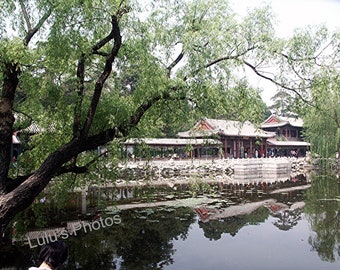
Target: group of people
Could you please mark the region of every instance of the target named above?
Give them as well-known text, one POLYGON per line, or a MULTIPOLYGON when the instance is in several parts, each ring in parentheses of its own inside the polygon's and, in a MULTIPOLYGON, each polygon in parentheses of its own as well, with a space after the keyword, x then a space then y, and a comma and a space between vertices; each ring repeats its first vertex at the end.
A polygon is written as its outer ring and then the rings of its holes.
POLYGON ((250 149, 246 149, 242 146, 241 145, 240 153, 240 157, 243 158, 250 158, 250 157, 254 158, 265 157, 265 153, 264 150, 260 150, 256 148, 251 150, 250 149))
POLYGON ((66 244, 62 241, 54 241, 56 242, 52 242, 48 243, 41 248, 38 258, 40 267, 30 267, 29 270, 56 270, 66 261, 68 254, 68 248, 66 244))

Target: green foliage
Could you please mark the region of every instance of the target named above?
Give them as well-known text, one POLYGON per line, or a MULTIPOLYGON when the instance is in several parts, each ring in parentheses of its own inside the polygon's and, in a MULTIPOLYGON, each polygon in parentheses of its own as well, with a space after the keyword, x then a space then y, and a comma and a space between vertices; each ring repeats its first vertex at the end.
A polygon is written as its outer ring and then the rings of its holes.
MULTIPOLYGON (((17 171, 9 174, 28 175, 37 171, 51 153, 61 153, 67 143, 77 140, 85 124, 91 123, 85 138, 115 130, 113 142, 104 146, 108 151, 107 155, 98 154, 95 143, 91 151, 73 149, 72 153, 58 169, 87 167, 88 173, 76 178, 72 173, 60 177, 53 187, 62 198, 66 193, 61 193, 77 185, 86 185, 91 182, 102 183, 115 180, 118 173, 117 164, 124 159, 121 144, 127 137, 160 137, 173 136, 179 131, 189 129, 200 117, 223 118, 261 123, 266 107, 260 97, 260 90, 252 88, 245 79, 240 79, 239 73, 246 67, 292 93, 292 100, 299 105, 299 100, 308 101, 311 95, 319 111, 310 111, 306 116, 311 140, 318 134, 323 137, 321 143, 329 156, 335 151, 330 145, 339 145, 339 120, 331 121, 339 116, 338 77, 335 69, 330 78, 319 66, 332 66, 339 62, 336 57, 332 58, 334 48, 338 48, 337 34, 331 37, 324 27, 297 31, 290 40, 275 38, 273 24, 274 18, 269 7, 254 9, 245 18, 240 19, 231 10, 227 1, 206 0, 166 0, 152 1, 144 5, 140 1, 108 0, 9 1, 5 0, 0 2, 0 24, 7 27, 0 30, 0 81, 3 86, 7 65, 16 68, 20 83, 16 86, 12 112, 16 114, 15 130, 22 130, 27 139, 23 140, 24 152, 19 158, 17 171), (105 71, 107 56, 116 44, 111 39, 97 50, 99 43, 106 40, 112 28, 112 15, 117 19, 123 43, 110 68, 105 71), (28 137, 26 128, 36 124, 38 134, 28 137), (329 131, 325 136, 312 130, 316 122, 318 131, 329 131), (321 111, 331 116, 324 121, 321 111), (332 102, 321 104, 324 98, 332 102), (311 120, 314 115, 318 117, 317 121, 311 120), (264 75, 275 73, 269 78, 264 75), (91 106, 98 101, 98 106, 91 106)), ((49 177, 54 178, 57 170, 52 169, 49 177)), ((148 156, 146 147, 141 154, 148 156)), ((313 147, 317 145, 313 140, 313 147)))
MULTIPOLYGON (((156 105, 156 109, 144 118, 155 118, 150 120, 144 119, 141 123, 142 131, 153 127, 157 124, 164 127, 164 133, 153 132, 158 135, 171 135, 179 131, 186 123, 196 121, 203 116, 212 117, 230 117, 241 120, 248 119, 252 116, 263 119, 263 103, 258 93, 249 87, 246 82, 241 82, 242 86, 237 86, 232 90, 231 69, 241 64, 241 62, 233 61, 217 61, 216 65, 211 62, 225 57, 233 59, 234 50, 241 54, 249 50, 248 45, 270 40, 269 36, 273 34, 272 27, 269 27, 271 18, 270 12, 267 8, 257 13, 258 20, 249 28, 253 18, 252 14, 247 17, 243 25, 239 26, 226 2, 206 1, 188 1, 184 4, 174 1, 165 5, 162 1, 158 1, 150 15, 142 24, 138 22, 134 29, 149 29, 147 33, 143 32, 143 41, 148 40, 148 48, 157 48, 152 57, 157 57, 157 63, 160 68, 167 67, 182 51, 184 58, 178 68, 172 70, 170 80, 165 84, 177 90, 172 93, 174 98, 183 96, 190 100, 190 104, 176 100, 164 102, 156 105), (240 42, 238 35, 245 36, 244 43, 240 42), (238 94, 238 87, 243 88, 243 93, 238 94), (171 126, 178 126, 174 129, 168 128, 171 126), (259 105, 253 107, 253 102, 259 105), (243 104, 235 106, 239 102, 243 104)), ((152 90, 151 85, 154 75, 154 71, 147 73, 153 77, 147 79, 149 91, 152 90)), ((158 92, 162 87, 163 83, 157 83, 158 92)), ((137 37, 131 36, 127 42, 137 37)), ((141 75, 133 76, 134 80, 141 75)), ((138 43, 141 35, 137 35, 138 43)), ((142 93, 145 95, 145 88, 142 93)))
POLYGON ((205 181, 201 179, 197 178, 198 179, 195 179, 191 182, 189 184, 189 192, 193 197, 197 197, 199 195, 203 194, 207 194, 211 193, 212 189, 212 187, 205 181))
MULTIPOLYGON (((16 216, 15 220, 13 222, 13 228, 14 236, 19 238, 25 235, 29 228, 44 228, 49 224, 50 220, 50 209, 44 196, 39 196, 31 206, 16 216)), ((51 199, 46 199, 49 201, 51 199)))
POLYGON ((312 97, 315 104, 313 107, 308 110, 305 116, 305 126, 306 130, 305 135, 312 145, 311 147, 312 151, 323 157, 335 157, 335 153, 339 153, 340 147, 340 94, 339 90, 340 80, 339 75, 336 70, 323 73, 321 76, 315 78, 312 90, 312 97))
MULTIPOLYGON (((264 105, 257 90, 252 89, 245 81, 233 83, 231 70, 241 64, 237 59, 237 55, 245 54, 250 46, 272 40, 271 14, 268 8, 256 11, 256 21, 251 13, 243 22, 239 23, 226 2, 206 1, 186 1, 185 3, 174 1, 169 5, 162 1, 154 2, 145 13, 149 15, 142 19, 139 14, 140 10, 136 3, 124 1, 120 8, 131 12, 119 21, 124 41, 112 73, 106 84, 89 134, 96 134, 110 127, 117 127, 126 125, 138 107, 158 96, 165 97, 154 103, 144 115, 137 128, 130 131, 130 137, 159 137, 174 136, 178 131, 187 129, 201 117, 226 117, 239 120, 250 120, 258 122, 262 118, 264 105), (172 70, 167 69, 182 50, 185 58, 172 70), (227 60, 210 64, 221 57, 227 60)), ((20 162, 22 172, 28 172, 37 169, 50 153, 71 139, 74 111, 80 114, 80 126, 85 122, 97 77, 104 65, 99 55, 91 55, 91 47, 110 31, 110 15, 119 9, 120 1, 59 1, 53 4, 45 1, 26 2, 26 8, 31 17, 31 27, 37 25, 42 16, 52 10, 52 15, 37 33, 35 39, 27 46, 22 42, 28 28, 19 5, 15 7, 8 2, 4 3, 4 8, 14 8, 16 16, 22 17, 21 28, 15 24, 15 16, 7 19, 19 28, 13 34, 14 38, 1 39, 1 60, 18 62, 21 70, 19 94, 14 106, 20 118, 16 123, 17 128, 25 128, 34 122, 43 132, 32 137, 20 162), (78 62, 82 55, 86 55, 84 91, 83 96, 79 95, 79 82, 76 76, 78 62)), ((100 50, 106 53, 112 44, 107 44, 100 50)))
POLYGON ((226 94, 227 105, 227 111, 226 119, 238 120, 239 121, 244 121, 248 120, 254 123, 259 124, 263 121, 263 117, 266 110, 266 106, 262 99, 261 99, 259 90, 254 88, 250 87, 246 81, 239 81, 236 86, 228 90, 226 94))
POLYGON ((288 91, 284 89, 278 89, 276 93, 271 99, 273 102, 269 109, 271 109, 272 113, 278 116, 288 117, 292 117, 296 116, 296 114, 297 108, 294 107, 294 103, 297 99, 294 99, 289 91, 288 91))
POLYGON ((151 148, 143 141, 136 145, 134 152, 135 157, 144 159, 149 160, 151 159, 151 148))
POLYGON ((12 39, 4 39, 0 40, 0 50, 1 52, 0 57, 0 61, 3 62, 8 62, 10 61, 14 63, 21 64, 25 64, 28 60, 29 53, 27 51, 27 47, 26 47, 21 39, 17 37, 16 37, 12 39))

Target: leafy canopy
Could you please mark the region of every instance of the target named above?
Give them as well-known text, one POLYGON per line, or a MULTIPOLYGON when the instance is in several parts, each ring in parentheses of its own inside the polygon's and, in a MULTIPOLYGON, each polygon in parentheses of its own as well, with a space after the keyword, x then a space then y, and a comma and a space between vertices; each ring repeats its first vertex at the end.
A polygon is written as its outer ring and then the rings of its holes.
MULTIPOLYGON (((21 73, 14 109, 17 113, 16 129, 22 129, 34 122, 43 130, 50 130, 40 134, 31 140, 28 148, 33 150, 25 154, 30 161, 29 170, 35 169, 53 151, 72 138, 75 110, 83 123, 87 115, 98 73, 104 66, 101 54, 93 54, 93 45, 110 31, 110 15, 120 9, 129 13, 120 20, 123 43, 116 61, 113 65, 113 72, 104 87, 91 129, 91 135, 104 130, 109 126, 123 126, 130 121, 131 116, 141 104, 157 96, 163 95, 164 99, 158 102, 145 114, 136 131, 131 131, 133 136, 163 136, 174 135, 180 128, 186 128, 185 123, 192 123, 202 116, 217 117, 223 116, 241 120, 252 118, 258 121, 263 107, 259 92, 249 86, 246 82, 241 84, 233 78, 232 70, 241 64, 244 56, 253 58, 258 56, 254 48, 273 39, 273 28, 271 24, 271 14, 269 9, 254 11, 257 15, 251 14, 241 22, 236 19, 227 2, 205 1, 173 1, 170 6, 168 1, 154 1, 143 10, 131 1, 73 1, 5 1, 3 5, 8 9, 1 14, 8 16, 7 24, 11 25, 12 31, 3 31, 1 41, 1 60, 17 63, 21 73), (39 19, 52 13, 27 45, 26 35, 34 26, 39 24, 39 19), (84 81, 82 86, 77 74, 79 62, 84 57, 84 81), (253 110, 253 103, 260 104, 253 110), (182 57, 178 63, 176 57, 182 57)), ((102 53, 110 49, 108 43, 100 49, 102 53)))
POLYGON ((340 90, 339 92, 340 80, 339 73, 334 69, 330 69, 321 74, 319 77, 316 77, 313 83, 313 87, 311 93, 313 101, 315 105, 306 111, 305 117, 306 137, 311 143, 313 152, 325 157, 335 157, 335 153, 340 154, 340 90))
MULTIPOLYGON (((203 0, 156 0, 143 3, 132 0, 2 0, 0 4, 0 79, 2 87, 0 106, 0 219, 5 225, 0 228, 0 234, 16 213, 27 207, 52 179, 63 180, 71 176, 92 171, 94 173, 85 181, 102 176, 96 172, 104 170, 103 163, 97 162, 101 157, 94 150, 99 146, 113 142, 109 147, 116 154, 120 143, 129 137, 174 135, 177 131, 188 128, 202 116, 227 118, 260 122, 265 108, 258 90, 251 87, 241 74, 245 69, 291 93, 295 102, 301 101, 323 110, 318 104, 317 93, 311 95, 311 89, 317 92, 324 88, 317 83, 322 76, 327 68, 338 63, 338 34, 331 35, 324 26, 297 31, 291 39, 283 40, 275 37, 272 12, 268 6, 253 10, 241 20, 230 8, 227 1, 203 0), (34 123, 40 131, 29 140, 18 160, 20 166, 14 170, 10 169, 12 132, 16 130, 24 130, 34 123)), ((110 167, 107 171, 113 176, 116 171, 110 167)), ((322 90, 321 96, 334 97, 322 90)), ((324 109, 333 110, 332 105, 324 109)))

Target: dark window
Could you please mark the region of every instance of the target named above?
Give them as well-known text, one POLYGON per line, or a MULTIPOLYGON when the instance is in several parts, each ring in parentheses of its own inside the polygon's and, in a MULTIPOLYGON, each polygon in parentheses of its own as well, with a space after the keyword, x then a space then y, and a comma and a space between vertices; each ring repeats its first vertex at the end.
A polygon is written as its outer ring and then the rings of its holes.
POLYGON ((297 134, 296 130, 291 130, 291 137, 295 138, 296 136, 297 138, 297 134))

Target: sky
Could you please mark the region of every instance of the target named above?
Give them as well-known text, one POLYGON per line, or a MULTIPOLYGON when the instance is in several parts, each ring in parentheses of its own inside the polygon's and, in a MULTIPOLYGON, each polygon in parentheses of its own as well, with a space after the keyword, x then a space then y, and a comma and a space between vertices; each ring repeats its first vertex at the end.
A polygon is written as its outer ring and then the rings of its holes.
MULTIPOLYGON (((245 15, 248 8, 251 8, 265 4, 270 4, 277 19, 277 24, 275 28, 278 37, 286 38, 292 35, 295 28, 303 28, 309 25, 317 25, 324 24, 331 30, 340 29, 340 0, 260 0, 230 0, 233 11, 241 16, 245 15)), ((275 94, 276 88, 273 84, 264 81, 253 74, 249 74, 248 78, 252 85, 263 89, 262 98, 268 105, 272 105, 271 97, 275 94)))

